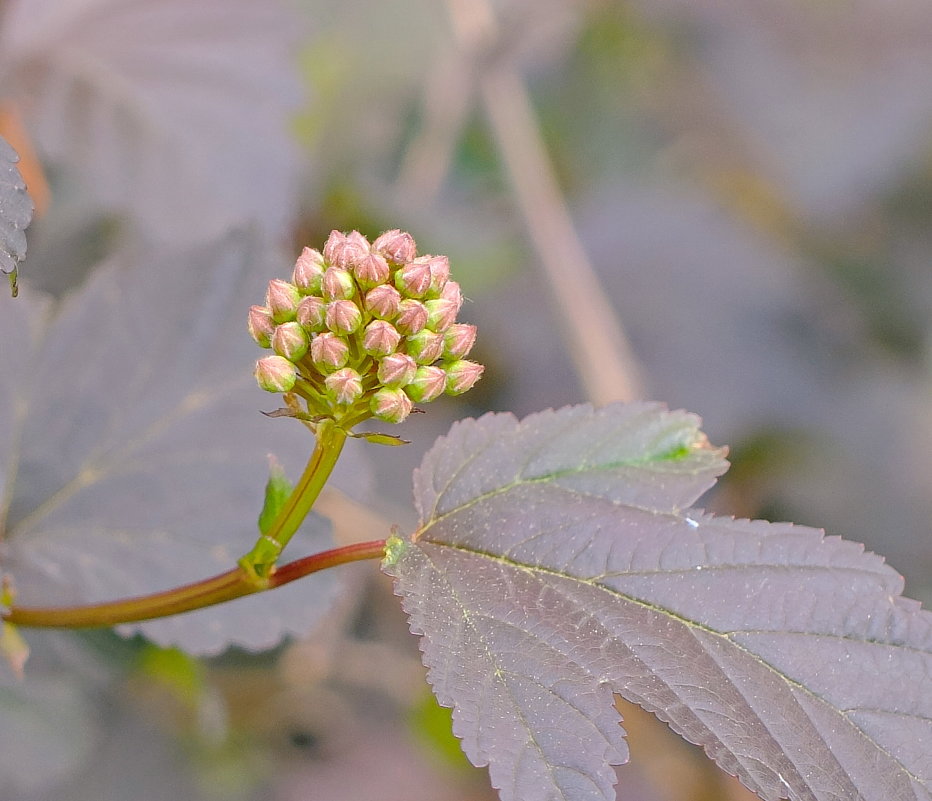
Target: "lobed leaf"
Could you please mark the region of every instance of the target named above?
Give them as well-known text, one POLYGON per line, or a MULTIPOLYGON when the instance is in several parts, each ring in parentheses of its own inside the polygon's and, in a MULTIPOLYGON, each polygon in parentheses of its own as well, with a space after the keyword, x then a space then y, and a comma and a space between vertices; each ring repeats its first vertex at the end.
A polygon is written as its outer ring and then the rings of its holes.
POLYGON ((932 798, 932 616, 901 596, 900 575, 860 546, 805 527, 716 517, 684 508, 725 469, 720 452, 706 446, 694 417, 645 403, 596 409, 579 407, 531 416, 520 423, 505 414, 459 424, 428 453, 414 481, 421 522, 410 542, 394 542, 386 565, 421 643, 431 683, 441 703, 454 708, 455 732, 473 763, 487 765, 504 801, 611 799, 614 776, 609 766, 627 758, 612 702, 612 690, 654 712, 764 799, 903 801, 932 798))

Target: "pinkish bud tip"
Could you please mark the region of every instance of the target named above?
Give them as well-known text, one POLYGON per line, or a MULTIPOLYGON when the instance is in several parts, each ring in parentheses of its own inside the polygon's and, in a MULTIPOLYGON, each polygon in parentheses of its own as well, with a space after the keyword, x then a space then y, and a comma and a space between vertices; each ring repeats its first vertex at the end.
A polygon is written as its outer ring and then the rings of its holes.
POLYGON ((386 259, 397 265, 404 264, 413 260, 416 256, 416 243, 411 235, 398 229, 394 229, 382 233, 373 243, 372 248, 383 255, 386 259))
POLYGON ((296 382, 297 370, 294 364, 283 357, 278 355, 270 355, 258 360, 255 367, 255 377, 260 388, 270 392, 281 393, 290 391, 296 382))
POLYGON ((364 290, 383 284, 388 280, 391 271, 388 263, 384 257, 377 253, 369 253, 352 269, 357 281, 364 290))
POLYGON ((420 365, 429 365, 439 359, 443 351, 444 344, 443 335, 425 329, 407 338, 405 344, 405 351, 420 365))
POLYGON ((394 321, 395 326, 399 332, 405 335, 412 335, 424 329, 427 323, 428 317, 428 313, 426 308, 422 302, 413 299, 407 298, 400 302, 397 315, 394 321))
POLYGON ((247 323, 247 328, 250 335, 260 347, 267 348, 271 346, 271 338, 275 330, 275 323, 268 308, 261 306, 254 305, 249 308, 247 323))
POLYGON ((321 285, 321 294, 326 301, 351 299, 356 294, 356 284, 351 273, 344 269, 330 266, 323 275, 321 285))
POLYGON ((412 402, 402 389, 394 388, 383 388, 374 393, 370 401, 370 408, 374 416, 386 422, 400 423, 409 415, 413 407, 412 402))
POLYGON ((363 319, 361 312, 352 300, 338 300, 328 304, 326 311, 326 320, 327 328, 334 333, 340 335, 348 335, 354 333, 361 327, 363 319))
POLYGON ((353 269, 370 251, 369 243, 364 236, 355 230, 348 234, 344 234, 334 229, 328 238, 323 250, 324 257, 333 266, 346 270, 353 269))
POLYGON ((365 296, 365 307, 373 316, 385 320, 391 320, 397 315, 401 301, 401 295, 395 288, 387 284, 383 284, 372 289, 365 296))
POLYGON ((308 336, 299 322, 289 322, 278 326, 272 338, 272 346, 276 353, 291 362, 297 362, 307 353, 309 345, 308 336))
POLYGON ((362 378, 356 370, 346 367, 338 370, 326 377, 325 384, 328 393, 337 404, 348 405, 359 399, 363 393, 362 378))
POLYGON ((383 320, 373 320, 364 328, 363 347, 367 354, 377 357, 383 357, 395 352, 402 337, 391 324, 383 320))
POLYGON ((445 369, 447 377, 445 391, 449 395, 459 395, 471 389, 481 376, 484 371, 483 365, 470 361, 461 359, 446 365, 445 369))
POLYGON ((287 322, 295 319, 296 311, 301 296, 297 288, 292 284, 280 279, 274 279, 269 282, 266 297, 266 306, 270 311, 273 320, 277 323, 287 322))
POLYGON ((315 366, 323 373, 328 373, 345 366, 349 358, 349 348, 346 342, 338 336, 330 332, 325 332, 315 336, 311 341, 310 350, 311 358, 315 366))
POLYGON ((385 387, 401 387, 409 383, 413 378, 417 369, 417 365, 411 356, 399 353, 393 353, 380 360, 377 372, 378 381, 385 387))
POLYGON ((460 323, 454 323, 444 333, 444 350, 443 357, 451 359, 462 359, 469 353, 475 343, 477 330, 475 325, 460 323))
POLYGON ((432 401, 444 392, 447 378, 446 372, 442 368, 435 366, 421 366, 417 370, 413 379, 404 389, 407 395, 416 403, 426 403, 432 401))
POLYGON ((317 250, 305 247, 296 261, 293 273, 293 283, 300 291, 306 294, 319 294, 321 286, 321 281, 325 268, 324 256, 317 250))
POLYGON ((405 265, 395 273, 394 282, 396 287, 403 296, 411 298, 422 298, 430 288, 431 280, 430 264, 422 259, 417 259, 405 265))
POLYGON ((327 303, 322 298, 315 295, 311 295, 302 299, 298 306, 296 313, 296 319, 304 328, 309 334, 322 332, 326 327, 326 317, 327 303))

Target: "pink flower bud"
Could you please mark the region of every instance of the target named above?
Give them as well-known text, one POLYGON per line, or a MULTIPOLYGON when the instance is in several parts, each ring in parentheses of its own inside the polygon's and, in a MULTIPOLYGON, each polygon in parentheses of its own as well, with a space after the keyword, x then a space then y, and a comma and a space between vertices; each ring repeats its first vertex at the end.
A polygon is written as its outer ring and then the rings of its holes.
POLYGON ((438 298, 431 300, 427 300, 424 304, 428 311, 428 317, 427 328, 436 332, 441 333, 447 330, 455 321, 458 309, 453 301, 443 298, 438 298))
POLYGON ((424 296, 430 287, 431 279, 430 264, 422 259, 418 259, 405 265, 395 273, 394 280, 395 286, 403 296, 411 298, 420 298, 424 296))
POLYGON ((354 230, 349 235, 333 230, 328 238, 323 250, 323 254, 326 260, 332 265, 342 269, 350 269, 360 262, 370 251, 369 243, 363 235, 354 230))
POLYGON ((350 368, 344 367, 328 375, 325 380, 325 385, 329 396, 337 403, 343 405, 348 405, 354 402, 362 396, 363 392, 362 378, 357 371, 350 368))
POLYGON ((383 233, 374 241, 372 248, 383 255, 386 259, 398 265, 414 260, 416 256, 416 243, 411 235, 398 229, 394 229, 383 233))
POLYGON ((442 256, 428 256, 422 257, 429 266, 431 278, 430 285, 427 291, 427 296, 431 298, 439 298, 449 278, 450 272, 450 267, 448 257, 442 256))
POLYGON ((326 325, 334 334, 345 335, 351 334, 358 330, 362 324, 363 319, 360 311, 354 302, 350 300, 338 300, 328 304, 326 311, 326 325))
POLYGON ((322 254, 317 250, 305 247, 296 261, 293 274, 293 283, 300 291, 306 294, 320 294, 321 280, 326 267, 322 254))
POLYGON ((301 297, 297 287, 281 279, 274 279, 269 282, 266 297, 266 306, 270 311, 273 320, 277 323, 287 322, 295 319, 297 306, 301 297))
POLYGON ((377 372, 378 381, 384 386, 391 387, 400 387, 405 385, 413 379, 417 368, 415 361, 407 354, 395 353, 387 356, 380 360, 377 372))
POLYGON ((400 293, 392 286, 384 284, 371 289, 365 296, 365 307, 375 317, 386 320, 394 318, 398 312, 401 299, 400 293))
POLYGON ((432 401, 444 392, 447 378, 446 372, 442 368, 435 366, 421 366, 417 370, 413 379, 404 389, 407 395, 416 403, 426 403, 432 401))
POLYGON ((373 320, 366 327, 364 331, 363 348, 367 354, 377 357, 383 357, 395 352, 400 341, 401 337, 397 330, 389 322, 382 320, 373 320))
POLYGON ((254 305, 249 308, 247 323, 247 328, 250 335, 260 347, 266 348, 270 347, 271 339, 275 329, 275 324, 269 309, 262 306, 254 305))
POLYGON ((406 338, 405 351, 420 365, 428 365, 439 359, 442 353, 444 342, 442 335, 425 329, 406 338))
POLYGON ((326 270, 322 278, 321 293, 324 299, 328 301, 339 300, 346 300, 352 298, 356 292, 356 285, 351 273, 342 268, 331 267, 326 270))
POLYGON ((477 330, 475 325, 460 323, 454 323, 444 333, 444 358, 461 359, 469 353, 475 342, 477 330))
POLYGON ((458 312, 461 307, 463 302, 463 298, 459 284, 454 281, 449 281, 445 284, 441 294, 442 298, 452 301, 455 305, 458 312))
POLYGON ((411 299, 403 299, 399 305, 398 312, 394 324, 398 331, 404 335, 412 335, 422 330, 426 325, 428 317, 428 313, 426 308, 421 302, 411 299))
POLYGON ((384 257, 377 253, 369 253, 353 268, 353 272, 360 286, 365 290, 385 283, 390 275, 390 266, 384 257))
POLYGON ((292 362, 297 362, 307 353, 309 345, 308 336, 299 322, 289 322, 278 326, 272 338, 272 346, 276 353, 292 362))
POLYGON ((326 314, 327 304, 322 298, 315 295, 311 295, 302 299, 298 306, 296 313, 296 319, 304 328, 309 334, 322 332, 326 327, 326 314))
POLYGON ((445 391, 449 395, 459 395, 469 390, 481 376, 484 370, 483 366, 475 362, 460 359, 449 364, 445 368, 447 377, 445 391))
POLYGON ((260 388, 270 392, 289 392, 293 387, 297 377, 297 369, 293 363, 278 355, 270 355, 258 360, 255 369, 255 377, 260 388))
POLYGON ((325 332, 315 336, 312 340, 310 347, 311 358, 315 366, 323 373, 328 373, 345 366, 349 357, 349 347, 345 340, 330 332, 325 332))
POLYGON ((370 401, 370 408, 374 416, 386 422, 400 423, 409 415, 413 407, 412 401, 400 388, 383 388, 374 393, 370 401))

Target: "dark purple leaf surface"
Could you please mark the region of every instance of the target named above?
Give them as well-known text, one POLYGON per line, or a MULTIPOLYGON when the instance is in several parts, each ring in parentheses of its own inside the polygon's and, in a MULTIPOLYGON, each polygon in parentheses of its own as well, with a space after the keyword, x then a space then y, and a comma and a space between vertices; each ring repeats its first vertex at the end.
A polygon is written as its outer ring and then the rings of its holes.
POLYGON ((252 221, 280 234, 293 213, 299 157, 289 126, 302 98, 293 61, 300 27, 288 3, 231 0, 16 0, 5 4, 0 40, 0 93, 20 102, 26 122, 47 160, 77 172, 83 184, 83 203, 112 212, 129 213, 146 234, 169 242, 210 240, 234 225, 252 221))
POLYGON ((33 202, 27 193, 25 184, 16 164, 19 160, 18 153, 0 136, 0 272, 11 273, 25 257, 26 249, 26 239, 24 230, 30 223, 34 209, 33 202))
POLYGON ((472 762, 487 765, 504 801, 612 799, 614 775, 608 766, 627 758, 612 699, 612 690, 654 712, 765 799, 901 801, 932 798, 932 616, 901 596, 900 576, 861 546, 801 526, 719 518, 684 509, 726 468, 721 452, 708 448, 692 416, 645 404, 579 407, 533 415, 520 422, 505 414, 457 424, 427 455, 414 481, 421 522, 412 542, 396 541, 388 566, 422 646, 432 685, 441 703, 454 707, 455 730, 472 762))
MULTIPOLYGON (((1 569, 13 576, 22 605, 70 604, 103 601, 165 589, 229 570, 254 542, 271 450, 293 471, 314 447, 312 437, 294 421, 270 421, 258 412, 269 400, 255 385, 250 368, 259 351, 245 332, 243 312, 262 295, 264 283, 279 265, 251 238, 241 234, 207 247, 166 251, 139 242, 93 274, 92 280, 51 313, 30 294, 0 315, 0 391, 5 417, 0 429, 1 569)), ((277 590, 197 612, 142 624, 138 628, 160 644, 175 644, 197 653, 214 653, 233 643, 255 649, 273 647, 286 633, 306 632, 325 605, 334 579, 322 574, 277 590)), ((295 555, 328 547, 329 525, 314 516, 295 540, 295 555)))

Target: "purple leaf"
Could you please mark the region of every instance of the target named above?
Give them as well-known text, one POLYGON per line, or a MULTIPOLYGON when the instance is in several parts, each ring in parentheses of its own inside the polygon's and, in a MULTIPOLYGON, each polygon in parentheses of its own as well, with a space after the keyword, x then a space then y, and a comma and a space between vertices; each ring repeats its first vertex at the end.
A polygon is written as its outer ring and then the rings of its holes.
POLYGON ((654 712, 764 799, 899 801, 932 798, 932 616, 901 596, 900 575, 859 546, 805 527, 716 517, 683 509, 726 467, 720 452, 707 447, 694 417, 645 404, 579 407, 530 416, 520 423, 506 414, 458 424, 426 457, 414 480, 421 521, 411 542, 396 541, 387 566, 422 644, 430 680, 441 703, 454 708, 454 729, 473 763, 487 765, 504 801, 612 799, 614 775, 608 766, 627 758, 612 702, 612 690, 654 712))
POLYGON ((248 0, 21 0, 7 3, 0 38, 0 72, 4 93, 21 102, 25 119, 44 156, 57 166, 76 170, 82 181, 84 203, 111 212, 129 212, 146 234, 170 242, 208 241, 234 225, 255 221, 272 233, 282 233, 293 214, 299 158, 289 124, 302 99, 293 60, 300 30, 295 13, 282 2, 258 3, 248 0))
MULTIPOLYGON (((270 421, 258 412, 269 400, 256 386, 250 370, 259 352, 245 330, 245 309, 261 295, 273 261, 259 243, 241 234, 207 247, 166 251, 139 242, 93 274, 91 281, 52 313, 40 318, 41 306, 1 317, 0 394, 10 425, 0 427, 2 507, 0 565, 15 578, 18 602, 26 606, 98 602, 165 589, 229 570, 258 537, 257 517, 262 506, 269 451, 275 452, 293 472, 313 449, 313 438, 293 420, 270 421)), ((215 653, 233 643, 252 649, 272 647, 286 634, 305 632, 326 606, 334 579, 322 574, 268 593, 191 613, 133 626, 162 645, 174 644, 197 653, 215 653)), ((313 516, 295 539, 294 547, 309 552, 329 546, 329 525, 313 516)))

